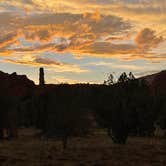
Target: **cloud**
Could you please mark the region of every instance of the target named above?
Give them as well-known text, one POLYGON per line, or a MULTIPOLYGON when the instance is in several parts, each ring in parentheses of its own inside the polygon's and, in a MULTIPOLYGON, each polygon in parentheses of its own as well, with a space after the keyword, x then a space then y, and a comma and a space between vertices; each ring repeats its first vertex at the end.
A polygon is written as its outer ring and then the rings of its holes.
POLYGON ((70 1, 66 0, 55 0, 57 1, 49 0, 14 0, 1 0, 0 3, 0 7, 4 10, 8 11, 13 12, 19 11, 22 15, 22 13, 27 13, 27 10, 30 14, 47 13, 69 13, 76 14, 89 13, 93 13, 94 11, 98 11, 98 13, 92 15, 88 15, 91 16, 88 18, 100 18, 99 12, 100 13, 106 15, 114 15, 119 17, 123 17, 126 20, 134 21, 134 25, 137 22, 140 26, 142 25, 143 26, 149 24, 153 25, 154 29, 158 29, 159 24, 163 29, 166 25, 165 21, 166 17, 165 13, 166 9, 166 1, 164 0, 109 0, 90 0, 92 1, 86 0, 74 0, 70 1), (160 23, 158 24, 155 23, 160 23))
POLYGON ((92 44, 82 48, 82 50, 79 50, 83 53, 81 54, 91 54, 105 56, 103 55, 107 56, 111 56, 119 54, 129 54, 133 53, 137 51, 137 47, 133 45, 127 44, 114 44, 107 42, 96 42, 92 44))
POLYGON ((149 64, 160 64, 162 62, 158 61, 153 61, 149 62, 149 64))
POLYGON ((101 15, 99 11, 94 12, 96 13, 89 13, 87 12, 83 14, 84 19, 85 18, 88 18, 96 21, 100 21, 101 19, 101 15))
POLYGON ((125 34, 124 36, 120 36, 116 35, 117 36, 113 35, 115 36, 109 36, 105 38, 106 43, 107 42, 110 42, 115 40, 124 41, 122 40, 127 40, 131 38, 131 34, 129 33, 125 34))
MULTIPOLYGON (((165 0, 150 0, 152 1, 144 0, 100 0, 90 0, 92 1, 86 0, 73 0, 69 2, 70 1, 64 0, 58 0, 54 1, 50 0, 8 0, 1 0, 1 4, 5 4, 2 6, 6 6, 6 8, 12 7, 23 7, 23 5, 28 7, 28 5, 34 6, 33 7, 33 9, 39 9, 39 11, 46 11, 59 12, 65 9, 68 11, 73 12, 83 12, 81 11, 86 10, 90 11, 95 8, 102 9, 102 8, 106 9, 111 7, 114 8, 119 7, 117 6, 121 7, 125 5, 130 8, 138 8, 143 7, 139 10, 143 9, 142 10, 144 9, 144 12, 149 9, 145 9, 150 7, 158 9, 159 8, 164 9, 166 4, 165 0)), ((13 8, 11 8, 12 11, 13 8)))
POLYGON ((118 64, 110 62, 98 61, 100 62, 96 62, 88 63, 88 65, 97 66, 104 66, 114 69, 116 69, 127 70, 125 69, 129 70, 127 69, 132 70, 139 70, 143 68, 142 66, 130 64, 118 64))
POLYGON ((159 60, 157 61, 162 60, 166 60, 166 54, 160 54, 154 53, 148 52, 150 53, 146 53, 140 54, 142 53, 138 54, 134 54, 130 56, 125 58, 127 60, 140 59, 144 59, 152 61, 153 60, 159 60))
POLYGON ((37 14, 32 16, 28 16, 24 22, 25 32, 31 33, 35 33, 35 35, 39 37, 39 40, 43 35, 46 36, 52 36, 70 37, 74 36, 87 38, 96 39, 102 37, 103 35, 107 35, 119 33, 124 32, 129 29, 130 29, 131 26, 130 26, 129 22, 125 21, 121 18, 116 16, 107 15, 101 15, 95 12, 96 13, 91 13, 75 14, 67 13, 45 14, 37 14))
MULTIPOLYGON (((82 55, 103 56, 112 57, 112 56, 124 59, 141 58, 153 58, 156 54, 150 53, 151 49, 156 48, 159 44, 165 40, 162 36, 165 32, 161 34, 154 30, 149 28, 143 28, 136 36, 135 40, 133 41, 133 34, 134 34, 132 22, 125 19, 119 15, 113 15, 107 14, 102 11, 102 3, 106 8, 106 4, 110 7, 111 5, 113 10, 118 7, 120 7, 122 13, 121 7, 124 5, 124 1, 98 1, 94 0, 90 2, 85 0, 77 1, 72 1, 71 4, 77 4, 81 8, 84 3, 90 8, 93 8, 92 12, 85 11, 66 13, 60 12, 55 13, 54 11, 46 12, 47 11, 41 0, 25 1, 21 0, 17 1, 13 0, 9 1, 2 1, 10 6, 21 7, 23 3, 35 8, 40 8, 42 12, 32 12, 24 16, 20 11, 12 16, 12 12, 3 13, 3 16, 8 20, 2 19, 4 27, 6 26, 6 30, 10 31, 9 35, 1 37, 2 42, 0 42, 0 55, 12 55, 16 53, 34 53, 47 51, 54 52, 70 52, 76 55, 82 55), (19 39, 22 38, 31 43, 30 45, 23 45, 19 39), (20 42, 17 46, 15 46, 17 42, 20 42), (120 43, 122 40, 127 42, 120 43), (94 11, 93 7, 97 7, 94 11), (14 33, 18 31, 18 35, 14 33), (13 19, 17 16, 17 19, 13 19), (132 43, 128 40, 132 40, 132 43), (112 41, 118 41, 115 43, 112 41)), ((136 11, 137 9, 136 3, 143 7, 139 10, 146 9, 147 14, 147 9, 150 4, 143 1, 140 4, 139 1, 126 1, 127 7, 136 11)), ((65 6, 65 5, 70 6, 69 2, 63 0, 58 2, 49 1, 47 5, 48 8, 57 7, 56 5, 59 3, 65 6)), ((153 2, 153 7, 159 8, 161 1, 158 3, 153 2)), ((164 58, 164 56, 156 56, 156 58, 164 58)), ((0 17, 1 19, 1 12, 0 17)))
MULTIPOLYGON (((141 59, 159 60, 164 59, 166 58, 164 54, 157 54, 153 52, 152 53, 152 49, 156 47, 161 43, 165 41, 161 36, 157 36, 154 31, 148 28, 145 28, 138 33, 133 43, 114 43, 108 40, 109 41, 98 41, 86 38, 83 36, 74 35, 69 38, 60 37, 54 38, 53 42, 40 43, 34 46, 23 46, 15 48, 9 48, 11 47, 4 49, 5 48, 0 49, 2 54, 6 52, 13 53, 33 53, 42 52, 46 51, 59 53, 70 52, 76 55, 80 55, 85 56, 83 55, 99 56, 104 57, 102 56, 111 57, 116 57, 124 60, 141 59)), ((119 36, 113 38, 116 40, 119 36)))
MULTIPOLYGON (((77 46, 83 43, 92 42, 99 40, 104 36, 119 34, 123 33, 129 30, 131 26, 129 22, 125 21, 121 18, 116 16, 107 15, 101 15, 98 11, 93 13, 74 14, 68 13, 44 13, 32 15, 27 15, 25 18, 19 15, 10 13, 6 13, 0 14, 0 18, 4 18, 0 24, 0 30, 6 31, 6 34, 13 34, 18 31, 18 35, 16 37, 24 37, 28 41, 32 42, 47 43, 47 46, 55 42, 55 38, 59 37, 58 38, 66 40, 70 40, 72 46, 77 44, 77 46)), ((23 50, 27 51, 31 49, 28 48, 23 50)), ((19 49, 14 50, 19 52, 19 49)), ((7 35, 6 38, 10 38, 7 35)), ((4 36, 2 39, 6 37, 4 36)), ((41 45, 42 49, 44 49, 41 45)))
MULTIPOLYGON (((76 14, 66 13, 45 13, 32 15, 28 15, 25 19, 20 19, 17 29, 19 36, 13 35, 13 40, 18 37, 24 37, 26 41, 35 42, 39 42, 33 46, 25 46, 21 44, 16 47, 12 47, 0 48, 1 55, 5 54, 24 53, 33 53, 47 51, 63 52, 67 51, 75 53, 86 53, 86 49, 92 49, 88 47, 93 47, 93 45, 96 45, 96 41, 101 39, 104 36, 113 35, 118 33, 119 34, 126 31, 126 30, 130 29, 130 24, 119 17, 115 16, 106 15, 102 15, 97 11, 93 13, 76 14)), ((13 31, 17 31, 14 28, 13 31)))
POLYGON ((81 69, 78 65, 72 64, 70 64, 62 63, 54 59, 49 58, 45 58, 32 55, 25 55, 27 56, 18 57, 14 59, 5 59, 2 61, 15 64, 27 65, 32 66, 41 66, 46 67, 46 70, 49 70, 57 72, 71 72, 78 73, 87 72, 89 71, 85 69, 81 69))
POLYGON ((141 47, 148 48, 153 48, 157 46, 162 42, 164 41, 163 37, 162 36, 158 36, 156 35, 154 30, 148 28, 144 28, 146 29, 141 30, 136 37, 136 39, 135 40, 137 45, 141 47))
POLYGON ((11 33, 4 35, 4 34, 0 36, 0 47, 4 47, 8 45, 9 44, 11 44, 15 42, 19 42, 18 41, 17 39, 18 35, 17 33, 11 33))
POLYGON ((28 32, 30 31, 25 31, 24 34, 25 39, 31 41, 35 41, 46 42, 51 41, 52 37, 53 39, 53 34, 49 31, 47 29, 43 29, 43 30, 34 31, 30 32, 32 31, 28 32))
POLYGON ((54 52, 58 53, 57 52, 61 53, 64 52, 70 52, 76 55, 84 55, 103 56, 107 56, 109 57, 114 56, 119 54, 124 55, 130 54, 133 53, 133 54, 139 52, 138 48, 134 45, 126 44, 114 44, 107 42, 97 42, 93 43, 92 41, 80 41, 82 42, 76 41, 72 41, 68 43, 70 44, 64 43, 60 44, 54 43, 50 43, 46 44, 38 45, 34 47, 23 47, 11 49, 5 50, 7 51, 15 53, 34 53, 46 51, 54 52))
POLYGON ((61 63, 53 59, 49 58, 36 57, 34 60, 34 62, 45 65, 54 65, 61 66, 64 64, 62 63, 61 63))

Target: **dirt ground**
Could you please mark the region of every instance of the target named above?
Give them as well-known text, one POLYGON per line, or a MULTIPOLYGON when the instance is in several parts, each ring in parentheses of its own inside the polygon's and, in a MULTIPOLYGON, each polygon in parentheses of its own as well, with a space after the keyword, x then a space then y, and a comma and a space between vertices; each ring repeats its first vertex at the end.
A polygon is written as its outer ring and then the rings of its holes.
POLYGON ((89 137, 90 138, 74 138, 69 140, 69 145, 68 149, 64 151, 60 140, 50 139, 48 140, 40 139, 35 135, 36 131, 32 129, 20 129, 20 134, 18 139, 8 141, 6 140, 0 141, 0 166, 166 166, 166 142, 164 139, 154 138, 139 138, 133 137, 128 139, 127 145, 117 145, 113 144, 110 138, 103 133, 99 133, 89 137))

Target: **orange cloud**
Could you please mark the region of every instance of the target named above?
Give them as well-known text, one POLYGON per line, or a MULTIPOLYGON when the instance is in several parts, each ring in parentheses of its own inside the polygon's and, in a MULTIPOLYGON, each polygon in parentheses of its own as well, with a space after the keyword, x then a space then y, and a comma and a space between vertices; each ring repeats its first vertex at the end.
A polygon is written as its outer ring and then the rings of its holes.
POLYGON ((128 33, 127 35, 121 36, 110 36, 105 39, 105 41, 109 42, 110 40, 110 42, 116 40, 122 40, 120 41, 124 40, 128 40, 131 36, 132 35, 128 33))
MULTIPOLYGON (((2 40, 0 47, 0 54, 2 55, 18 53, 34 53, 47 51, 58 52, 70 52, 76 55, 108 56, 107 57, 115 56, 124 59, 128 60, 132 58, 141 58, 154 59, 156 54, 150 53, 150 49, 157 47, 165 39, 160 35, 156 35, 155 31, 149 28, 145 28, 138 33, 134 41, 129 42, 129 37, 132 41, 129 31, 131 27, 130 23, 117 16, 105 15, 101 15, 98 11, 94 13, 79 14, 63 13, 45 13, 32 15, 28 15, 24 20, 20 20, 20 23, 17 28, 18 34, 10 33, 14 35, 4 37, 0 40, 2 40), (34 41, 38 41, 38 44, 33 46, 22 46, 22 44, 15 46, 14 45, 17 41, 18 36, 24 37, 26 40, 34 42, 34 41), (126 41, 127 44, 113 43, 113 40, 120 40, 126 41)), ((161 54, 160 56, 156 56, 156 58, 165 58, 161 54)))
POLYGON ((88 72, 88 70, 82 69, 77 65, 71 64, 62 63, 54 59, 49 58, 45 58, 32 55, 25 55, 27 56, 18 57, 20 58, 10 59, 4 59, 4 63, 5 62, 16 64, 26 65, 39 66, 43 66, 47 68, 47 70, 49 70, 57 72, 73 72, 77 73, 88 72))
POLYGON ((17 39, 18 35, 17 33, 10 33, 8 34, 4 35, 6 34, 4 34, 0 36, 0 47, 4 47, 9 44, 11 44, 19 40, 17 39))
POLYGON ((98 19, 91 16, 97 15, 97 13, 79 14, 61 13, 59 13, 55 14, 43 14, 31 16, 27 17, 24 23, 25 34, 29 34, 30 37, 32 32, 32 37, 33 39, 35 34, 39 39, 43 37, 44 36, 52 36, 69 37, 79 35, 79 36, 83 36, 87 38, 91 36, 95 37, 95 39, 102 37, 104 35, 108 35, 123 32, 128 29, 130 29, 130 24, 119 17, 113 16, 108 16, 102 15, 101 14, 100 19, 98 19))
POLYGON ((16 8, 22 15, 22 13, 26 14, 27 12, 34 15, 36 14, 43 13, 69 13, 76 14, 89 13, 93 13, 94 11, 98 11, 93 14, 94 19, 95 18, 99 18, 99 12, 103 15, 113 15, 124 18, 125 20, 129 20, 133 22, 140 28, 141 25, 142 29, 145 26, 153 27, 156 31, 157 30, 165 29, 166 24, 165 21, 166 17, 165 12, 166 8, 166 4, 165 0, 90 0, 92 1, 86 0, 74 0, 70 1, 66 0, 43 0, 1 0, 0 3, 1 6, 4 11, 16 12, 16 8))
POLYGON ((160 36, 158 37, 152 29, 146 28, 142 30, 141 30, 136 37, 135 41, 137 42, 135 43, 141 47, 148 48, 153 48, 157 46, 158 46, 158 44, 162 42, 164 40, 162 36, 160 36))
MULTIPOLYGON (((155 46, 156 47, 159 43, 163 41, 164 40, 160 40, 161 38, 154 35, 154 32, 149 29, 148 30, 148 35, 143 39, 141 38, 143 38, 142 34, 143 34, 145 30, 141 30, 138 34, 136 38, 136 43, 134 44, 115 44, 108 42, 96 42, 93 40, 87 39, 83 37, 85 36, 71 36, 73 37, 67 39, 65 38, 59 38, 58 42, 50 43, 43 44, 32 47, 24 47, 16 48, 5 50, 6 51, 13 51, 13 53, 33 53, 46 51, 59 52, 71 52, 76 55, 84 55, 101 56, 105 56, 110 57, 112 56, 126 60, 138 59, 142 58, 143 59, 157 60, 166 59, 165 55, 161 54, 158 55, 154 53, 151 53, 149 50, 155 46), (141 47, 144 46, 146 43, 146 47, 141 47)), ((1 50, 2 54, 3 50, 1 50)))
POLYGON ((89 12, 84 13, 83 16, 84 18, 88 18, 96 21, 100 21, 101 17, 100 13, 101 12, 97 11, 93 13, 87 13, 89 12))
POLYGON ((35 40, 37 41, 44 42, 52 41, 51 40, 53 36, 53 34, 49 31, 45 29, 36 31, 33 32, 25 31, 24 36, 26 40, 36 41, 35 40))

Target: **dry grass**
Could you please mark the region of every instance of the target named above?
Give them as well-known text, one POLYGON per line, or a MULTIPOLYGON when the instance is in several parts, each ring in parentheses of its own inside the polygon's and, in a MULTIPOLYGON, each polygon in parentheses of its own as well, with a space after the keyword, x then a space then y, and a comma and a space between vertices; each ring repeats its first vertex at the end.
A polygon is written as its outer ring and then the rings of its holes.
POLYGON ((60 140, 42 140, 36 137, 35 134, 36 131, 32 129, 23 129, 20 131, 20 135, 18 139, 10 141, 0 141, 0 166, 166 166, 166 144, 163 139, 155 138, 129 138, 127 145, 114 145, 110 139, 105 134, 100 134, 94 135, 86 139, 78 139, 80 138, 70 139, 69 148, 65 151, 62 150, 62 146, 60 140))

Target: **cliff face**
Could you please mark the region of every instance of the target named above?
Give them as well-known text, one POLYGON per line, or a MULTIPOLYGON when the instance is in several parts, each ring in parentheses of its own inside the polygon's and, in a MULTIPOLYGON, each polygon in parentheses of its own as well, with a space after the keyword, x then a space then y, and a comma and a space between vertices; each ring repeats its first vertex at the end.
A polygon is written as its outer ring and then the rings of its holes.
POLYGON ((17 97, 25 97, 31 94, 35 86, 34 82, 30 80, 24 75, 17 75, 17 73, 13 73, 11 74, 5 73, 1 71, 0 72, 0 95, 3 95, 17 97))

